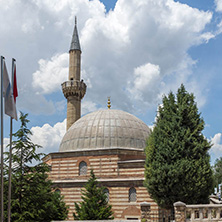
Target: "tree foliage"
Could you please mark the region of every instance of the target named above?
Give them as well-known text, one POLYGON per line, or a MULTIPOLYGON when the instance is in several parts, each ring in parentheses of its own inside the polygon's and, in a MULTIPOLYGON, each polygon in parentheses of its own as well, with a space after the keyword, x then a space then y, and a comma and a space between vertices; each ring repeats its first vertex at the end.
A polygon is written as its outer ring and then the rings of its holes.
POLYGON ((216 159, 216 161, 213 168, 214 176, 215 188, 216 186, 218 190, 218 185, 222 183, 222 157, 219 158, 221 159, 216 159))
MULTIPOLYGON (((58 192, 53 192, 51 188, 52 182, 48 178, 49 167, 46 164, 42 163, 35 166, 30 165, 35 161, 40 161, 43 154, 41 153, 37 153, 37 149, 41 147, 30 140, 31 131, 27 127, 28 120, 26 114, 21 113, 20 117, 21 125, 20 129, 13 135, 17 140, 12 142, 12 182, 11 215, 11 221, 16 222, 23 222, 27 221, 34 222, 46 222, 55 219, 67 219, 67 208, 60 195, 58 192)), ((5 221, 7 220, 8 188, 8 176, 5 179, 5 201, 4 205, 5 211, 5 221)), ((7 163, 9 159, 9 153, 6 153, 6 157, 5 162, 7 163)))
POLYGON ((83 201, 79 203, 75 203, 75 212, 73 215, 75 220, 102 220, 113 219, 113 213, 111 209, 111 205, 109 205, 107 201, 107 197, 104 192, 105 187, 101 187, 94 174, 92 170, 91 169, 90 177, 83 190, 82 191, 82 197, 81 197, 83 201))
POLYGON ((208 152, 211 146, 205 137, 203 136, 202 131, 204 128, 204 122, 199 113, 193 94, 189 94, 185 89, 184 85, 181 85, 177 92, 176 96, 171 92, 166 96, 163 97, 163 102, 162 106, 159 106, 156 123, 152 133, 148 139, 146 150, 145 185, 152 198, 163 208, 172 208, 174 202, 178 201, 182 201, 187 204, 196 203, 208 203, 208 195, 212 192, 213 182, 212 172, 209 161, 210 159, 208 152))

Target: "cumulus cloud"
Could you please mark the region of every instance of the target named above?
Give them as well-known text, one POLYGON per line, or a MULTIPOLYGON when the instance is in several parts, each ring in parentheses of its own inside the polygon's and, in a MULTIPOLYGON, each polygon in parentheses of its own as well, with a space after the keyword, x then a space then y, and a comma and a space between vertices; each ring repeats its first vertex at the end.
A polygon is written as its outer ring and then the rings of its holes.
POLYGON ((136 90, 140 90, 142 91, 146 89, 149 84, 151 87, 152 81, 156 81, 154 80, 159 79, 160 74, 160 70, 159 66, 148 63, 142 66, 138 67, 134 70, 135 81, 134 79, 134 86, 136 90))
MULTIPOLYGON (((210 23, 212 18, 212 13, 202 11, 172 0, 142 0, 138 1, 128 0, 118 0, 114 9, 106 13, 105 6, 98 0, 66 0, 62 1, 56 0, 35 0, 26 2, 14 0, 4 1, 0 10, 0 20, 8 21, 1 24, 0 31, 5 34, 0 36, 0 45, 2 54, 7 58, 13 57, 17 58, 18 76, 18 84, 22 101, 17 103, 22 108, 28 109, 32 112, 42 107, 42 112, 55 112, 57 104, 61 99, 51 98, 51 93, 61 93, 60 84, 68 78, 68 53, 74 22, 74 15, 78 16, 78 27, 82 51, 82 76, 87 84, 87 90, 86 99, 100 106, 105 106, 107 96, 111 96, 116 108, 133 112, 135 106, 142 106, 146 109, 153 104, 155 98, 160 99, 162 93, 169 92, 169 88, 173 90, 181 84, 193 80, 190 75, 194 62, 187 52, 191 47, 207 42, 215 36, 214 32, 205 31, 206 25, 210 23), (152 64, 159 67, 160 73, 148 78, 150 82, 156 83, 152 86, 152 95, 145 90, 138 90, 136 80, 140 80, 142 75, 135 77, 135 70, 140 67, 146 66, 146 64, 152 64), (129 86, 142 98, 147 98, 146 104, 138 104, 137 97, 129 93, 129 86), (26 99, 25 91, 32 95, 32 99, 26 99), (40 101, 36 105, 31 101, 40 101)), ((201 92, 201 85, 195 85, 201 92)), ((215 1, 219 9, 220 1, 215 1)))
POLYGON ((45 94, 54 92, 55 91, 61 89, 61 83, 63 83, 66 79, 67 81, 68 71, 68 53, 64 53, 62 54, 53 56, 50 60, 42 60, 44 59, 39 60, 39 70, 34 73, 33 74, 33 87, 40 91, 40 92, 45 94))
POLYGON ((215 134, 212 138, 211 136, 210 141, 212 145, 212 146, 209 152, 211 156, 211 163, 214 164, 215 160, 221 157, 222 155, 222 133, 219 133, 215 134))
MULTIPOLYGON (((42 146, 42 149, 37 150, 37 152, 42 152, 47 154, 51 152, 58 152, 61 141, 66 131, 66 118, 63 122, 59 122, 52 126, 48 124, 45 124, 41 127, 38 126, 30 128, 33 135, 30 138, 33 143, 37 144, 42 146)), ((6 150, 8 151, 7 145, 9 144, 9 138, 4 138, 4 150, 6 150)), ((35 163, 36 162, 32 163, 35 164, 35 163)))
MULTIPOLYGON (((3 147, 4 151, 9 149, 8 148, 7 146, 8 146, 10 142, 10 138, 4 138, 3 141, 3 147)), ((1 148, 1 144, 0 146, 1 148)))
POLYGON ((41 145, 43 148, 44 149, 39 151, 46 153, 55 152, 56 152, 59 150, 59 146, 62 139, 66 131, 66 118, 63 122, 59 122, 52 126, 48 124, 44 124, 42 127, 36 126, 37 127, 32 127, 31 130, 33 134, 31 137, 32 142, 41 145))
POLYGON ((216 11, 221 12, 222 12, 222 0, 215 0, 216 10, 216 11))
POLYGON ((161 85, 160 67, 158 65, 154 65, 149 63, 146 64, 141 66, 134 69, 133 78, 132 82, 128 82, 128 89, 132 97, 136 100, 140 100, 144 102, 148 102, 151 103, 152 101, 156 101, 158 93, 160 92, 158 87, 155 86, 157 85, 161 85))
POLYGON ((211 153, 212 152, 217 155, 220 156, 221 156, 222 152, 222 133, 217 133, 217 135, 216 133, 212 139, 211 137, 211 142, 213 145, 211 149, 211 153))
MULTIPOLYGON (((66 78, 68 73, 64 73, 64 78, 62 78, 58 68, 61 67, 60 71, 63 72, 65 60, 63 54, 68 51, 72 33, 75 15, 81 14, 81 19, 77 20, 80 28, 84 21, 90 17, 100 15, 104 15, 105 11, 104 5, 97 0, 90 1, 86 0, 78 0, 74 1, 70 0, 59 1, 41 0, 26 1, 10 0, 1 0, 0 17, 2 24, 0 28, 0 32, 5 34, 0 36, 0 41, 1 53, 6 59, 7 64, 13 56, 17 61, 17 72, 19 92, 18 109, 26 110, 36 114, 43 113, 48 114, 52 114, 55 110, 54 104, 51 104, 52 98, 48 98, 43 96, 59 90, 58 81, 66 78), (45 77, 48 77, 48 81, 44 85, 45 77), (36 80, 36 75, 39 75, 39 80, 36 80), (32 100, 28 99, 31 94, 32 100), (55 71, 58 75, 55 78, 55 71), (52 63, 58 64, 53 66, 52 63), (29 92, 27 97, 26 91, 29 92), (51 75, 48 74, 51 70, 51 75)), ((9 63, 8 67, 12 66, 9 63)))
MULTIPOLYGON (((106 97, 110 95, 118 108, 133 112, 135 106, 146 108, 152 105, 161 99, 161 94, 177 88, 183 82, 186 86, 186 82, 190 81, 191 68, 195 62, 187 52, 190 47, 207 42, 215 36, 213 33, 204 31, 205 27, 211 20, 212 16, 212 12, 205 12, 171 0, 143 0, 139 1, 125 0, 118 0, 114 9, 110 11, 106 15, 103 4, 98 1, 78 1, 75 4, 67 0, 60 5, 56 2, 36 0, 38 8, 49 11, 56 7, 55 12, 59 14, 67 13, 68 6, 72 7, 72 14, 79 14, 84 4, 85 9, 79 25, 79 32, 82 49, 82 75, 88 85, 86 99, 103 107, 106 103, 106 97), (92 14, 92 7, 94 10, 92 14), (144 99, 146 103, 144 106, 144 99)), ((68 74, 66 69, 67 61, 67 54, 62 53, 49 59, 39 61, 39 68, 33 75, 33 86, 38 92, 46 94, 60 90, 60 83, 68 78, 68 74), (50 81, 54 78, 54 82, 50 81)), ((64 28, 68 35, 71 31, 66 29, 63 21, 60 25, 60 29, 64 28)), ((201 86, 196 84, 196 91, 201 91, 201 86)))
POLYGON ((90 112, 92 112, 98 110, 97 104, 91 101, 83 101, 82 105, 81 103, 82 108, 81 106, 82 115, 84 115, 90 112))

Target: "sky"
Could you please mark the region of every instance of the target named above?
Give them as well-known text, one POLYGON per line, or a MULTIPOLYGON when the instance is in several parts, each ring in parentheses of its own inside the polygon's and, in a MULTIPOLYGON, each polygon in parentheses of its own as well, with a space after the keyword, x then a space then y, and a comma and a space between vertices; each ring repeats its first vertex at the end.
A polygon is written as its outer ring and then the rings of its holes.
MULTIPOLYGON (((171 91, 176 92, 180 85, 184 84, 188 92, 194 93, 199 110, 205 122, 204 136, 213 144, 210 151, 212 165, 216 158, 222 157, 222 105, 221 101, 222 87, 222 0, 181 0, 177 1, 169 0, 58 0, 0 0, 0 18, 1 22, 0 31, 0 54, 5 57, 8 72, 11 73, 11 59, 15 58, 16 62, 19 96, 17 100, 17 109, 29 115, 29 126, 33 132, 32 141, 43 146, 41 152, 49 153, 58 151, 60 142, 66 131, 66 102, 61 89, 61 83, 68 79, 68 53, 74 26, 74 19, 77 15, 77 23, 82 53, 82 66, 81 75, 87 85, 87 91, 82 103, 82 115, 101 109, 106 109, 107 97, 111 96, 112 108, 126 111, 136 116, 145 122, 150 128, 154 124, 157 108, 161 103, 163 95, 167 95, 171 91)), ((4 116, 4 136, 8 142, 9 128, 9 118, 4 116)), ((19 128, 19 122, 14 121, 14 132, 19 128)))

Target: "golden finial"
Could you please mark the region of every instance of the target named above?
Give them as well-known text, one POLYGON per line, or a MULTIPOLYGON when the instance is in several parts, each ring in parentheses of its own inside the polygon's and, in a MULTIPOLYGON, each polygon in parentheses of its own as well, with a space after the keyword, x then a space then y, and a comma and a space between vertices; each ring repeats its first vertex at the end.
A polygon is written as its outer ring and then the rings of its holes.
POLYGON ((107 106, 109 110, 111 106, 110 97, 108 97, 108 105, 107 106))

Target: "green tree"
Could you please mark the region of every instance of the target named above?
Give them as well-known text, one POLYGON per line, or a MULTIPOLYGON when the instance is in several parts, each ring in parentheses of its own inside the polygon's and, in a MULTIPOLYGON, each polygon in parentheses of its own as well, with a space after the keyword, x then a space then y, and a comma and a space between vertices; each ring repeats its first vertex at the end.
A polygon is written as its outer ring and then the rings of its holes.
POLYGON ((83 201, 79 203, 75 203, 75 212, 73 215, 75 220, 102 220, 113 219, 113 213, 111 209, 111 205, 109 205, 107 201, 107 197, 104 191, 105 188, 100 186, 100 185, 92 170, 91 169, 90 177, 83 190, 82 191, 82 197, 81 197, 83 201))
POLYGON ((211 145, 203 135, 202 131, 204 128, 204 122, 199 113, 193 94, 186 91, 184 85, 181 85, 177 92, 176 96, 171 92, 166 96, 163 97, 163 102, 162 106, 159 106, 156 123, 152 133, 148 139, 146 150, 145 185, 152 198, 163 208, 172 208, 174 202, 178 201, 182 201, 188 204, 207 203, 209 194, 213 191, 213 180, 212 171, 210 165, 210 158, 208 152, 211 146, 211 145))
MULTIPOLYGON (((11 215, 11 221, 16 222, 38 222, 42 221, 46 222, 51 220, 66 219, 68 214, 66 206, 58 192, 53 192, 51 187, 53 183, 48 178, 49 167, 45 164, 41 163, 35 166, 30 165, 35 161, 40 161, 43 154, 41 153, 37 153, 37 149, 41 147, 30 140, 31 131, 27 127, 28 119, 26 114, 21 113, 20 117, 21 125, 20 129, 13 135, 17 140, 12 142, 12 182, 11 215)), ((8 189, 5 189, 5 201, 4 205, 5 211, 5 222, 7 219, 8 189)), ((5 181, 5 187, 8 188, 8 179, 6 176, 5 181)), ((9 153, 6 153, 6 164, 9 159, 9 153)))
POLYGON ((222 157, 219 158, 221 159, 216 159, 213 169, 214 175, 214 182, 215 182, 214 186, 217 187, 217 191, 219 191, 218 189, 218 185, 222 183, 222 157))

